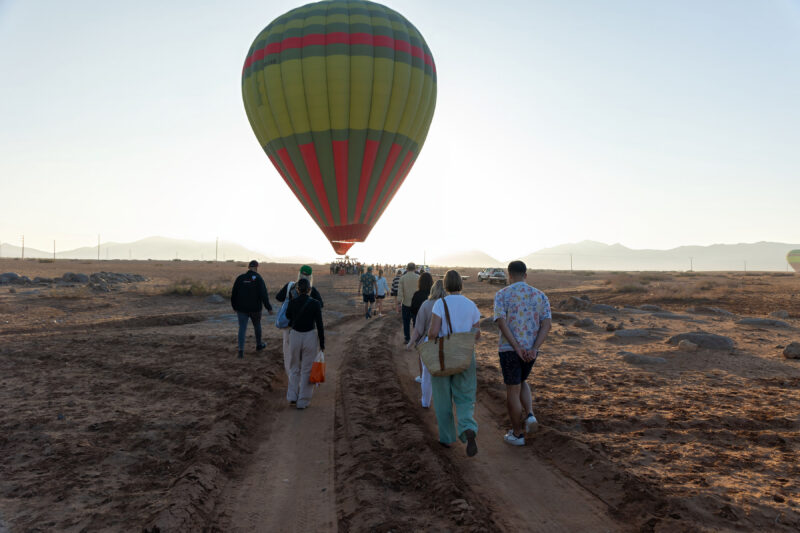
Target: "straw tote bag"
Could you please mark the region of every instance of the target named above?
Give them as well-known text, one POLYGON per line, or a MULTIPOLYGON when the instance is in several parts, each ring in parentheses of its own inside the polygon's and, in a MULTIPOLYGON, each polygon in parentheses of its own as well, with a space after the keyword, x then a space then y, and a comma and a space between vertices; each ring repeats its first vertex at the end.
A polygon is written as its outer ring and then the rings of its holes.
MULTIPOLYGON (((471 364, 474 352, 475 331, 460 333, 449 333, 447 336, 428 341, 417 346, 417 350, 423 362, 431 374, 439 377, 453 375, 465 371, 471 364)), ((448 328, 448 332, 452 332, 452 326, 448 307, 444 297, 443 302, 448 328)))

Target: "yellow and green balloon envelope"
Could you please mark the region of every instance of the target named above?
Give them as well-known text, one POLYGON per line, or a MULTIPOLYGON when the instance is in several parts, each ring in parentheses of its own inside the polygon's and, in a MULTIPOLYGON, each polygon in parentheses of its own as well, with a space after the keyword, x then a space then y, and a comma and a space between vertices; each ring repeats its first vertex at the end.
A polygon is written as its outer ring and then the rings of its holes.
POLYGON ((247 116, 258 140, 274 166, 340 255, 345 253, 356 242, 364 241, 411 169, 425 140, 435 108, 437 89, 436 68, 430 51, 419 31, 400 14, 380 4, 359 0, 331 0, 304 5, 279 17, 258 34, 248 53, 242 74, 242 93, 247 116))
POLYGON ((800 272, 800 250, 791 250, 787 255, 787 260, 789 264, 796 272, 800 272))

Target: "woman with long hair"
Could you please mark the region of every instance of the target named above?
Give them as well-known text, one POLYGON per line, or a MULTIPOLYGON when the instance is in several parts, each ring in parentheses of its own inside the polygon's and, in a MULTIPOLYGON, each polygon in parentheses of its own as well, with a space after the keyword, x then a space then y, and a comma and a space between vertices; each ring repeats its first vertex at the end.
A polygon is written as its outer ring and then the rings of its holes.
MULTIPOLYGON (((422 303, 417 313, 415 325, 411 340, 407 345, 407 349, 410 349, 417 344, 427 341, 427 332, 430 326, 432 315, 432 310, 435 302, 445 296, 444 284, 442 280, 437 280, 432 286, 429 292, 427 300, 422 303)), ((426 366, 422 362, 419 357, 420 375, 417 380, 421 385, 421 401, 422 407, 427 408, 430 406, 432 395, 432 377, 426 366)))

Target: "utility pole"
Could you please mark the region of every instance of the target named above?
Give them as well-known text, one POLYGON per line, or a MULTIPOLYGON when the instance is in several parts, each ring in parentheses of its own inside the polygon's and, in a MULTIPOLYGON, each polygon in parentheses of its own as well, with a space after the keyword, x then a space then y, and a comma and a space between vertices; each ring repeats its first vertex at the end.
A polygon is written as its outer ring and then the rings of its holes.
POLYGON ((56 242, 57 241, 53 240, 53 259, 54 263, 56 259, 56 242))
POLYGON ((216 240, 215 251, 215 262, 218 262, 218 251, 219 243, 219 239, 217 236, 216 240))
POLYGON ((746 274, 747 270, 747 262, 745 259, 744 264, 744 271, 746 274))
POLYGON ((22 243, 21 254, 21 258, 24 262, 25 241, 24 235, 22 235, 22 236, 22 243))
POLYGON ((690 257, 690 268, 689 272, 693 272, 693 257, 690 257))
POLYGON ((99 262, 100 258, 100 234, 98 234, 97 243, 97 259, 99 262))
POLYGON ((570 271, 573 272, 573 255, 574 254, 570 253, 570 271))

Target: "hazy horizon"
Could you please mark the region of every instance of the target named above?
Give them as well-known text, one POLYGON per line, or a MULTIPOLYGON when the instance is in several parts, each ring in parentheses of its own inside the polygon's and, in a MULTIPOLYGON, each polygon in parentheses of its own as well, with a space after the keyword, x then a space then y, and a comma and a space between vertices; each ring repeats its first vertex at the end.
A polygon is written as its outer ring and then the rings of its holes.
MULTIPOLYGON (((366 242, 354 246, 350 254, 378 262, 477 249, 502 259, 563 243, 590 240, 622 244, 635 249, 670 249, 678 246, 765 241, 800 242, 800 229, 790 218, 800 191, 800 98, 800 3, 794 0, 645 3, 632 1, 509 2, 487 9, 484 2, 383 1, 409 19, 424 34, 438 66, 439 96, 429 137, 412 172, 366 242)), ((154 234, 209 242, 218 237, 275 256, 334 257, 333 250, 266 158, 251 130, 241 102, 240 81, 242 63, 252 39, 270 21, 304 1, 110 4, 98 1, 0 2, 0 68, 7 75, 0 87, 0 241, 18 246, 23 233, 30 248, 63 250, 96 245, 98 232, 103 241, 131 242, 154 234)))

